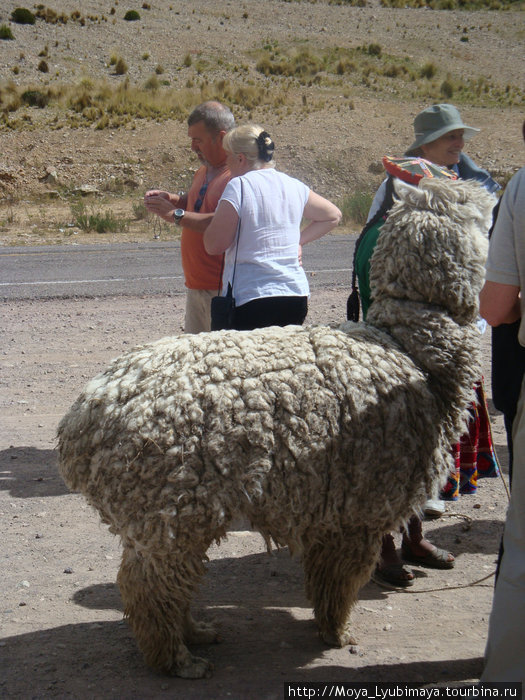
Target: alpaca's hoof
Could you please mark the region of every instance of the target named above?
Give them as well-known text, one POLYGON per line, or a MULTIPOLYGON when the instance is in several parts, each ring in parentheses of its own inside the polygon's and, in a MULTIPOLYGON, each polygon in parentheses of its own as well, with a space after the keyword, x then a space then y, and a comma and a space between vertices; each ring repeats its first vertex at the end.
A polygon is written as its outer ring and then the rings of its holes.
POLYGON ((211 678, 213 674, 213 666, 210 662, 203 658, 194 656, 190 656, 183 665, 173 666, 171 670, 171 675, 189 679, 211 678))
POLYGON ((205 644, 216 643, 222 640, 216 627, 212 623, 198 622, 193 622, 186 632, 186 642, 189 644, 205 644))
POLYGON ((344 629, 342 632, 338 633, 332 631, 328 632, 319 632, 322 639, 327 645, 340 648, 349 645, 356 645, 357 642, 348 629, 344 629))

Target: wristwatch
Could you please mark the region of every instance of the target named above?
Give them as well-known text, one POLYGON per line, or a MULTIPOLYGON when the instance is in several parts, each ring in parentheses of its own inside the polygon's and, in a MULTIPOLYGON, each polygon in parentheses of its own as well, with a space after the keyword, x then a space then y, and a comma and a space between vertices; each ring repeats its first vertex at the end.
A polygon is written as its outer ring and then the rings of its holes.
POLYGON ((178 208, 174 210, 173 215, 173 220, 175 224, 180 224, 180 222, 184 216, 185 214, 185 210, 180 208, 178 208))

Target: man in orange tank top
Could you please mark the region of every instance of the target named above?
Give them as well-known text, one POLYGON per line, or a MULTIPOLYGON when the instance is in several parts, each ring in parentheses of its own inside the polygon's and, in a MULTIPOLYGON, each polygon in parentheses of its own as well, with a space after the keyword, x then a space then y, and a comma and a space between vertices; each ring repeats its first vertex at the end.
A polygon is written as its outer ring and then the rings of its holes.
POLYGON ((222 145, 223 136, 234 127, 234 118, 230 110, 219 102, 209 101, 200 105, 193 110, 188 119, 188 135, 191 140, 191 147, 202 164, 195 174, 192 184, 188 192, 175 194, 159 190, 146 191, 144 200, 146 208, 166 221, 182 227, 181 246, 181 256, 186 288, 186 304, 184 330, 188 334, 210 330, 211 314, 211 300, 221 285, 222 255, 208 255, 203 246, 203 234, 211 220, 223 191, 231 176, 226 164, 226 154, 222 145))

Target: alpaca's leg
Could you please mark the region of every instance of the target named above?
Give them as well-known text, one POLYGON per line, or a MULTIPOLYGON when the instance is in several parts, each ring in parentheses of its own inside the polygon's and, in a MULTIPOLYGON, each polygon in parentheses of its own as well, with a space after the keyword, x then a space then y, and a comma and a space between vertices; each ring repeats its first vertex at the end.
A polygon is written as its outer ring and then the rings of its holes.
POLYGON ((145 557, 129 546, 124 548, 122 561, 118 576, 118 583, 124 604, 124 610, 146 662, 150 666, 181 677, 190 678, 210 677, 212 665, 204 659, 191 655, 185 644, 190 603, 194 588, 204 569, 201 557, 196 556, 195 552, 180 552, 176 560, 173 556, 145 557))
POLYGON ((313 604, 315 617, 319 628, 320 635, 327 644, 340 647, 355 643, 349 629, 349 614, 357 599, 359 590, 368 580, 379 555, 381 536, 371 537, 364 531, 345 532, 336 534, 332 533, 324 539, 317 540, 314 544, 306 549, 303 562, 305 574, 306 594, 313 604))

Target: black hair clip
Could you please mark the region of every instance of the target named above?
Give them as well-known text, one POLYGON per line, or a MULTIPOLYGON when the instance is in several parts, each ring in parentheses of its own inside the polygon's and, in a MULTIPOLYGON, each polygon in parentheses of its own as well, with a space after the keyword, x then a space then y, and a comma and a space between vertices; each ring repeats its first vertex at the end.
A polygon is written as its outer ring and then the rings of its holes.
POLYGON ((268 132, 262 131, 256 139, 258 150, 259 158, 264 161, 268 162, 272 160, 275 146, 268 132))

